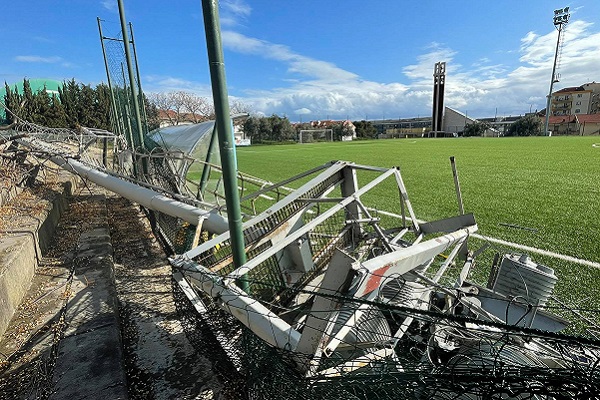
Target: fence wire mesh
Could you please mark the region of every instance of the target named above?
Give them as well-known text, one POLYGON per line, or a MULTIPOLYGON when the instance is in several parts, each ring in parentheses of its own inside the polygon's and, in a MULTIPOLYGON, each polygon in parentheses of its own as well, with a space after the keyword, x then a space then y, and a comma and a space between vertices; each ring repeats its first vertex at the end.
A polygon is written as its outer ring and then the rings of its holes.
MULTIPOLYGON (((600 389, 600 343, 592 339, 578 338, 531 329, 488 324, 466 315, 448 315, 438 309, 422 310, 393 304, 380 299, 368 302, 347 299, 339 310, 339 322, 363 306, 369 307, 356 323, 356 327, 335 352, 321 361, 319 373, 307 376, 298 372, 298 364, 309 363, 311 358, 270 346, 207 298, 203 298, 209 311, 199 315, 187 297, 175 294, 179 311, 188 318, 187 332, 204 349, 213 349, 211 354, 218 365, 226 355, 238 372, 228 374, 240 390, 239 398, 262 399, 394 399, 399 398, 432 399, 529 399, 597 398, 600 389), (408 319, 413 319, 402 339, 396 340, 392 333, 408 319)), ((330 336, 339 332, 342 323, 336 324, 330 336)), ((174 285, 175 292, 181 289, 174 285)))
MULTIPOLYGON (((229 398, 269 399, 381 399, 404 398, 427 399, 534 399, 597 398, 600 391, 600 341, 595 337, 597 313, 586 319, 571 314, 571 322, 551 314, 557 301, 535 302, 525 296, 499 296, 487 287, 462 280, 461 269, 448 262, 450 247, 417 267, 413 273, 387 276, 379 269, 366 271, 363 280, 378 282, 372 296, 355 297, 344 291, 322 291, 320 285, 338 249, 350 255, 364 273, 363 265, 398 248, 410 248, 413 243, 430 239, 409 228, 401 217, 370 212, 355 201, 340 201, 350 195, 339 188, 344 180, 341 168, 301 191, 287 189, 288 181, 277 186, 239 173, 238 184, 247 220, 243 233, 248 261, 253 266, 244 276, 251 298, 298 332, 306 332, 309 318, 319 327, 317 352, 300 353, 292 347, 270 345, 242 320, 251 321, 256 309, 252 303, 242 307, 233 301, 205 294, 201 288, 185 280, 192 292, 183 291, 182 280, 173 279, 173 293, 186 333, 197 347, 212 358, 217 371, 230 383, 229 398), (326 299, 332 307, 314 310, 319 299, 326 299), (451 273, 448 279, 437 279, 438 272, 447 267, 451 273), (280 244, 296 232, 304 232, 286 245, 280 244), (486 310, 486 303, 495 303, 496 314, 486 310), (570 323, 578 328, 574 332, 562 330, 570 323), (237 319, 227 309, 243 316, 237 319)), ((149 210, 150 222, 174 254, 182 254, 199 245, 201 250, 190 260, 207 269, 209 280, 221 286, 235 273, 229 236, 215 236, 175 217, 149 210)), ((189 204, 201 205, 184 176, 189 166, 177 167, 181 159, 148 139, 140 156, 130 158, 142 172, 142 156, 148 161, 146 174, 137 176, 138 182, 189 204)), ((84 136, 66 132, 65 140, 75 141, 77 148, 66 146, 57 153, 56 146, 40 151, 63 157, 80 156, 84 136)), ((217 184, 213 194, 213 210, 225 212, 217 184)), ((333 164, 298 177, 298 186, 333 164)), ((220 181, 218 165, 211 168, 212 181, 220 181)), ((28 133, 36 134, 38 127, 28 126, 28 133)), ((123 174, 122 179, 135 179, 123 174)))
MULTIPOLYGON (((320 332, 323 348, 315 354, 301 354, 291 349, 273 347, 259 337, 230 313, 245 313, 248 320, 256 310, 222 299, 207 297, 199 288, 196 293, 206 311, 199 314, 188 297, 176 294, 178 309, 204 327, 205 338, 199 340, 202 346, 212 346, 216 340, 224 352, 215 353, 215 362, 222 362, 224 354, 235 368, 235 383, 241 388, 240 397, 254 399, 384 399, 403 398, 426 399, 534 399, 595 398, 600 391, 600 344, 591 331, 579 330, 579 336, 571 336, 538 324, 548 318, 558 325, 567 321, 550 315, 555 303, 539 304, 516 297, 504 298, 497 316, 486 316, 480 306, 487 301, 500 301, 497 295, 480 286, 466 282, 457 287, 454 283, 460 278, 460 267, 446 265, 449 250, 417 268, 415 274, 384 276, 377 270, 364 279, 377 278, 381 287, 376 297, 358 298, 339 292, 327 294, 319 290, 319 283, 336 250, 342 249, 364 263, 385 253, 385 243, 405 228, 400 216, 384 215, 371 221, 384 221, 399 227, 385 230, 377 223, 364 224, 358 239, 352 227, 353 207, 345 206, 330 214, 335 202, 310 202, 326 193, 333 198, 340 195, 335 187, 339 176, 271 212, 267 218, 250 223, 244 232, 249 262, 269 251, 274 254, 264 258, 244 278, 249 284, 249 294, 300 332, 306 329, 307 319, 316 312, 324 327, 320 332), (311 267, 293 282, 284 276, 284 249, 273 250, 274 242, 265 239, 295 220, 302 213, 302 224, 313 224, 305 237, 310 249, 311 267), (331 310, 316 310, 312 307, 322 296, 335 304, 331 310), (451 272, 443 279, 436 279, 438 271, 448 266, 451 272)), ((229 240, 224 240, 207 248, 193 260, 211 271, 210 279, 219 284, 234 271, 229 240)), ((409 233, 396 242, 408 247, 409 233)), ((197 327, 188 326, 188 334, 197 337, 197 327)), ((370 217, 378 217, 374 210, 370 217)))

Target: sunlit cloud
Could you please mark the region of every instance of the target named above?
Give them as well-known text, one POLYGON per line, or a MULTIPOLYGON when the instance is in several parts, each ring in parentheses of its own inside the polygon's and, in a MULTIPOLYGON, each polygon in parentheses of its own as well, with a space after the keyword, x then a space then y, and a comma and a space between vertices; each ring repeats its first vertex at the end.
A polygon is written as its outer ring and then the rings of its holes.
POLYGON ((220 22, 222 26, 233 27, 239 25, 249 17, 251 13, 252 9, 244 0, 226 0, 221 2, 220 22))
POLYGON ((117 12, 117 5, 118 5, 116 0, 104 0, 100 2, 103 8, 112 12, 117 12))
MULTIPOLYGON (((503 53, 503 62, 491 61, 497 59, 495 52, 488 57, 484 54, 468 65, 459 64, 460 52, 442 43, 431 43, 409 64, 402 67, 404 81, 385 83, 364 79, 357 73, 340 67, 329 61, 298 53, 288 46, 245 35, 233 29, 227 29, 222 32, 223 43, 226 50, 247 56, 276 61, 286 72, 272 89, 246 89, 236 98, 246 103, 259 115, 283 114, 294 120, 302 120, 331 118, 370 119, 412 117, 428 113, 431 108, 433 79, 433 69, 436 62, 446 61, 447 68, 445 104, 475 117, 499 115, 517 115, 544 108, 551 72, 557 35, 555 30, 545 33, 528 32, 516 43, 517 51, 503 53)), ((576 19, 570 23, 565 35, 559 68, 562 80, 555 88, 580 85, 597 76, 597 67, 600 63, 600 33, 593 30, 594 24, 576 19)), ((204 96, 211 95, 208 85, 166 77, 148 77, 146 86, 160 89, 193 91, 204 96)), ((241 7, 237 13, 244 17, 250 16, 250 10, 241 7)), ((240 6, 246 3, 232 2, 240 6)))
POLYGON ((47 57, 31 55, 24 55, 20 56, 15 56, 14 60, 19 62, 36 63, 57 63, 61 61, 62 59, 61 57, 55 56, 47 57))
POLYGON ((203 82, 198 82, 182 79, 176 77, 157 75, 147 75, 143 77, 144 92, 153 93, 179 91, 191 92, 200 96, 207 97, 211 95, 211 87, 207 84, 203 82))

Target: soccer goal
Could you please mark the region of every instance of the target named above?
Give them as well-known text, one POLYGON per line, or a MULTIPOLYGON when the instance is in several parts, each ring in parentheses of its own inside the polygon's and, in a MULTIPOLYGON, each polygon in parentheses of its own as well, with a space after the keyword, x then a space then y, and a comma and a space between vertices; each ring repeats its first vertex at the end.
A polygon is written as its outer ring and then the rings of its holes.
POLYGON ((309 130, 300 130, 299 135, 299 143, 309 143, 320 142, 333 141, 333 129, 311 129, 309 130))

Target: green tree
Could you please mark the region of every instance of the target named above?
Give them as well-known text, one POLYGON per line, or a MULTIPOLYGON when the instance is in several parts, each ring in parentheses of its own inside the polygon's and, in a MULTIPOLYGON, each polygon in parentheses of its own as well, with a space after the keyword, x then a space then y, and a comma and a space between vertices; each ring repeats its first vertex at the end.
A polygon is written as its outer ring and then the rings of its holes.
POLYGON ((66 114, 63 106, 56 94, 52 94, 50 108, 48 112, 48 127, 53 127, 58 128, 67 126, 66 118, 66 114))
MULTIPOLYGON (((20 116, 22 115, 21 106, 22 100, 19 94, 16 85, 13 91, 10 87, 5 81, 5 88, 6 92, 4 98, 4 103, 8 109, 12 111, 15 115, 20 116)), ((12 113, 6 112, 5 119, 6 123, 9 124, 13 123, 15 119, 12 113)))
POLYGON ((489 129, 489 125, 487 123, 478 121, 474 121, 473 123, 467 124, 464 128, 463 132, 463 136, 467 137, 482 136, 483 136, 486 130, 489 129))
POLYGON ((100 122, 97 118, 98 114, 97 105, 97 99, 95 91, 91 87, 90 85, 80 85, 79 96, 77 100, 77 123, 82 126, 91 127, 99 127, 100 122))
POLYGON ((248 117, 244 123, 243 130, 245 135, 251 139, 253 143, 279 142, 286 141, 294 141, 297 136, 296 130, 292 125, 287 117, 280 117, 274 114, 269 117, 248 117))
POLYGON ((33 93, 29 81, 26 79, 24 79, 23 84, 23 93, 22 97, 23 101, 23 113, 22 118, 29 121, 33 121, 33 117, 35 108, 34 99, 33 93))
POLYGON ((103 83, 101 83, 96 86, 95 91, 95 102, 96 106, 94 119, 96 120, 98 124, 96 127, 101 129, 112 130, 111 123, 111 98, 109 86, 103 83))
POLYGON ((270 135, 272 141, 290 141, 295 139, 295 132, 288 118, 286 117, 282 118, 276 115, 272 115, 269 119, 271 120, 272 131, 270 135))
POLYGON ((27 119, 34 123, 45 126, 49 126, 50 111, 51 105, 51 99, 47 91, 45 85, 43 88, 33 95, 31 111, 31 116, 27 119))
POLYGON ((377 132, 375 127, 368 121, 362 120, 360 121, 354 121, 353 123, 356 128, 356 134, 357 138, 367 139, 376 138, 377 132))
POLYGON ((78 108, 79 110, 78 102, 80 89, 78 85, 73 78, 72 80, 63 83, 62 87, 58 87, 59 94, 59 98, 64 108, 66 116, 66 122, 70 128, 75 128, 78 123, 78 108))
POLYGON ((543 126, 541 119, 534 114, 530 114, 523 117, 511 124, 505 136, 537 136, 542 134, 543 126))
POLYGON ((244 121, 243 128, 244 134, 252 140, 253 142, 258 143, 259 139, 259 133, 260 125, 258 117, 251 116, 244 121))
POLYGON ((272 119, 265 117, 263 117, 258 120, 259 124, 258 135, 258 143, 274 140, 272 138, 272 133, 273 129, 272 124, 272 119))

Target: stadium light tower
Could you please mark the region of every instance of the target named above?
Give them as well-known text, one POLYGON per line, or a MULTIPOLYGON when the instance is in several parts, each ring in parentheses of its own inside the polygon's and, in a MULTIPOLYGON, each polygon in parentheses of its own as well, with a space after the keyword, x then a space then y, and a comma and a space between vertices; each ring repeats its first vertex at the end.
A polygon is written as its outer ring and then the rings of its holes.
POLYGON ((549 119, 551 111, 551 100, 553 88, 553 84, 558 81, 556 74, 556 70, 557 62, 563 29, 564 25, 568 24, 570 15, 569 12, 569 7, 564 7, 566 8, 554 10, 553 24, 558 31, 558 35, 551 78, 550 82, 550 86, 549 93, 547 97, 547 101, 545 121, 544 130, 544 135, 549 135, 549 119))

